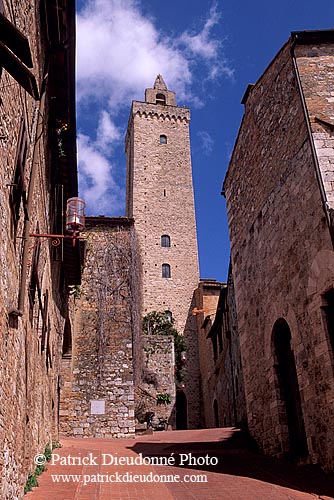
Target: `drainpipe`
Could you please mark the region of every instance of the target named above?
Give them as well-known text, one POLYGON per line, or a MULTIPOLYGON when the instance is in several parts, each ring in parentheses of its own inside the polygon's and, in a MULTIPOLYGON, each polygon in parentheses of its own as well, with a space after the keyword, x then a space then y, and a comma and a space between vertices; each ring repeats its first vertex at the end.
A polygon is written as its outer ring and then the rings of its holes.
POLYGON ((18 309, 10 312, 13 316, 22 316, 23 314, 26 288, 26 282, 28 262, 28 256, 29 238, 31 222, 30 219, 30 215, 37 171, 36 152, 37 154, 37 144, 42 133, 43 125, 43 118, 40 111, 44 109, 45 93, 41 97, 40 107, 36 106, 35 107, 32 124, 32 133, 33 147, 31 163, 31 171, 27 197, 27 203, 25 209, 26 214, 25 217, 23 235, 23 248, 22 255, 21 274, 18 298, 18 309))
POLYGON ((296 45, 298 40, 298 34, 292 33, 291 35, 292 39, 292 43, 290 48, 290 52, 293 64, 296 79, 301 100, 302 107, 307 128, 315 170, 317 180, 320 191, 322 202, 323 208, 327 222, 330 234, 332 245, 334 249, 334 231, 327 201, 326 193, 324 187, 316 149, 314 143, 313 136, 308 113, 305 98, 303 91, 299 72, 294 51, 296 45))

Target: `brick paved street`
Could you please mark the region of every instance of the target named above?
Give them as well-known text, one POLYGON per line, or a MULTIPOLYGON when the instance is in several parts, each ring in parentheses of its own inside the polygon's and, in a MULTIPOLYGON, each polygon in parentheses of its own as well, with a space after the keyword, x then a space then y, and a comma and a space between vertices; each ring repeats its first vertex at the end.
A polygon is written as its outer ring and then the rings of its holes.
POLYGON ((298 467, 254 453, 247 448, 239 432, 231 429, 208 429, 204 430, 158 432, 133 439, 61 439, 62 448, 54 451, 55 457, 59 460, 54 465, 50 462, 47 470, 39 478, 39 486, 25 496, 25 500, 147 500, 156 499, 168 500, 172 499, 183 500, 313 500, 317 498, 328 500, 334 498, 334 477, 327 477, 311 466, 302 466, 298 467), (107 482, 108 478, 115 479, 117 473, 131 479, 130 475, 146 475, 148 480, 163 475, 178 475, 181 482, 107 482), (63 456, 69 463, 70 457, 87 457, 81 465, 63 465, 59 462, 63 456), (151 460, 171 460, 169 465, 140 464, 144 457, 151 457, 151 460), (53 482, 52 475, 71 474, 67 482, 53 482), (111 464, 112 456, 119 461, 128 461, 128 464, 111 464), (73 475, 81 475, 79 483, 73 480, 73 475), (186 482, 196 480, 199 474, 202 482, 186 482), (203 482, 203 475, 207 477, 207 482, 203 482), (137 463, 129 462, 136 459, 137 463))

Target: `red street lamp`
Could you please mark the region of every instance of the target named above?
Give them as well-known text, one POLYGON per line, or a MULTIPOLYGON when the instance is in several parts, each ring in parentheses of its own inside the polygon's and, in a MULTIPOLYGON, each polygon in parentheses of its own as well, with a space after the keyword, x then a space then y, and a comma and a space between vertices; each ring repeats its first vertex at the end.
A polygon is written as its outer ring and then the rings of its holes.
POLYGON ((66 223, 65 227, 68 234, 56 235, 58 234, 43 234, 39 233, 35 234, 30 234, 31 237, 51 238, 52 240, 51 244, 54 246, 58 246, 60 243, 60 239, 72 239, 74 247, 77 239, 83 239, 78 235, 84 230, 85 224, 85 214, 84 212, 86 204, 83 200, 77 197, 73 197, 67 200, 66 219, 66 223))
POLYGON ((86 204, 82 199, 75 197, 68 199, 67 203, 66 218, 66 230, 70 233, 75 234, 73 233, 78 233, 84 230, 85 224, 85 215, 84 211, 86 204))

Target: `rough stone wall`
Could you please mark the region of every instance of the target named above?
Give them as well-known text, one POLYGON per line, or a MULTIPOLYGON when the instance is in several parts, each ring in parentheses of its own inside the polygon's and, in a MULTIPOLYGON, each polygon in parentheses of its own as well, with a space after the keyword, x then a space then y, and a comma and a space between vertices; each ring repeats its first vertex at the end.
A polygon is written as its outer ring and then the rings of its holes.
POLYGON ((153 335, 147 335, 143 337, 143 350, 144 354, 143 361, 143 378, 139 388, 137 390, 137 408, 143 416, 147 412, 154 412, 156 421, 160 418, 167 420, 169 425, 175 428, 175 379, 174 370, 175 366, 174 359, 174 341, 172 337, 153 335), (171 403, 166 405, 157 403, 156 395, 163 393, 168 393, 171 397, 171 403))
MULTIPOLYGON (((234 285, 233 271, 230 265, 228 276, 226 300, 226 316, 227 321, 223 321, 223 334, 228 341, 229 359, 228 365, 231 372, 230 377, 228 377, 227 382, 230 386, 230 395, 232 395, 233 406, 231 408, 231 397, 227 399, 224 416, 228 416, 233 415, 233 423, 238 426, 247 427, 247 416, 244 381, 243 371, 241 357, 240 341, 239 334, 234 285)), ((221 388, 221 394, 225 396, 226 402, 226 391, 223 391, 224 385, 221 388)), ((225 366, 225 374, 229 370, 225 366)))
POLYGON ((138 283, 136 276, 136 246, 132 222, 128 219, 116 218, 87 218, 86 245, 86 252, 80 297, 76 299, 75 316, 72 326, 73 335, 71 359, 63 359, 63 382, 61 394, 60 423, 60 431, 65 435, 77 437, 122 437, 134 435, 134 374, 133 361, 138 356, 134 352, 133 339, 138 336, 140 319, 137 313, 138 295, 138 283))
POLYGON ((206 338, 212 326, 217 308, 222 283, 214 281, 201 280, 199 286, 195 292, 196 302, 196 309, 205 311, 196 314, 197 324, 197 332, 199 360, 199 364, 201 387, 201 424, 204 428, 209 427, 215 427, 214 412, 213 408, 214 398, 212 388, 210 385, 210 379, 214 373, 215 365, 213 346, 211 339, 206 338))
POLYGON ((184 380, 184 386, 180 388, 185 394, 187 401, 187 410, 188 426, 190 429, 199 427, 201 420, 200 391, 200 375, 199 358, 197 334, 196 318, 193 313, 193 311, 196 305, 195 296, 195 289, 188 311, 188 317, 185 328, 183 333, 187 349, 186 354, 186 360, 184 368, 185 375, 184 380))
MULTIPOLYGON (((3 69, 1 75, 0 138, 0 209, 1 217, 0 240, 0 384, 0 498, 4 500, 22 499, 28 472, 35 469, 33 458, 36 453, 44 451, 46 444, 58 439, 58 423, 57 419, 58 397, 57 393, 60 368, 60 357, 65 310, 57 276, 59 268, 52 258, 51 246, 46 242, 41 243, 36 272, 39 282, 39 298, 37 290, 33 299, 29 292, 33 273, 32 263, 37 241, 31 237, 25 242, 22 238, 26 223, 22 199, 20 203, 16 232, 14 228, 10 197, 13 189, 21 129, 24 121, 27 135, 27 156, 24 166, 24 181, 27 193, 29 186, 33 188, 27 199, 31 231, 50 232, 50 190, 48 174, 50 166, 44 156, 46 141, 46 129, 41 126, 37 111, 40 105, 3 69), (21 288, 22 308, 17 316, 22 277, 26 280, 21 288), (24 248, 26 248, 27 263, 26 272, 22 273, 24 248), (35 184, 32 180, 32 170, 35 170, 35 184), (35 157, 33 162, 35 144, 35 157)), ((36 3, 28 0, 4 1, 6 17, 28 38, 32 56, 33 66, 32 70, 38 85, 45 66, 40 57, 39 23, 36 3)), ((47 115, 43 117, 47 124, 47 115)), ((46 110, 40 109, 42 115, 46 110)))
POLYGON ((333 418, 334 406, 333 356, 321 309, 324 292, 334 285, 333 251, 317 182, 310 144, 290 54, 290 47, 286 44, 251 91, 246 102, 245 113, 224 184, 227 205, 239 332, 249 428, 261 447, 268 453, 280 456, 289 450, 288 428, 279 392, 273 348, 273 327, 278 318, 283 318, 289 326, 291 333, 291 346, 294 355, 310 459, 328 469, 333 469, 334 431, 329 423, 333 418))
POLYGON ((224 284, 216 282, 201 280, 196 296, 197 296, 198 310, 204 308, 204 312, 197 315, 201 389, 201 395, 203 415, 202 423, 204 427, 229 426, 235 425, 244 426, 247 421, 242 368, 234 298, 233 279, 230 269, 228 283, 224 284))

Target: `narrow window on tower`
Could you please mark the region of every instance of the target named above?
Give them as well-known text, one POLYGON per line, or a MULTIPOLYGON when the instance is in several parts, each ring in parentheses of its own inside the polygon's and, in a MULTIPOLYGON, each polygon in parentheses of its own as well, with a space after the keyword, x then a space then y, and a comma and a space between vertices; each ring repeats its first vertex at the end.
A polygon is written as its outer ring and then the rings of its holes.
POLYGON ((162 277, 165 278, 171 278, 171 272, 170 265, 166 263, 162 264, 162 277))
POLYGON ((160 93, 156 95, 156 104, 165 105, 166 103, 166 98, 164 94, 160 94, 160 93))
POLYGON ((165 135, 160 135, 160 144, 167 144, 167 136, 165 135))
POLYGON ((161 246, 164 247, 169 247, 171 246, 170 241, 170 236, 168 235, 162 235, 161 238, 161 246))

